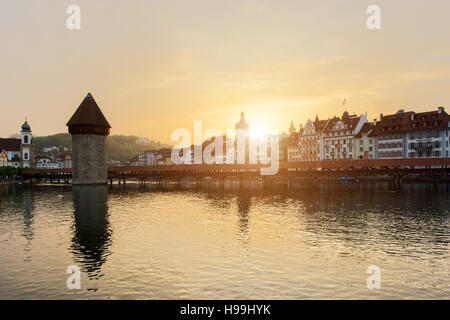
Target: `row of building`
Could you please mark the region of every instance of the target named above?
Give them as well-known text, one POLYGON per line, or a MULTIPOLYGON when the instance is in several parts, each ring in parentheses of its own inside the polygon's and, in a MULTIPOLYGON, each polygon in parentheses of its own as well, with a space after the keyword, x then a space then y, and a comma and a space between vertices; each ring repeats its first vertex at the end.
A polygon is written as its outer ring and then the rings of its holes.
POLYGON ((399 110, 396 114, 386 115, 380 114, 380 119, 368 122, 367 115, 350 115, 346 110, 341 117, 335 117, 325 120, 321 120, 316 116, 314 121, 308 120, 297 132, 292 122, 287 144, 288 161, 307 161, 353 159, 384 159, 449 157, 450 116, 445 112, 444 107, 438 107, 435 111, 418 112, 399 110))
MULTIPOLYGON (((438 107, 435 111, 418 112, 399 110, 396 114, 386 115, 380 114, 380 119, 369 122, 366 114, 360 115, 351 115, 346 111, 340 116, 322 120, 317 116, 314 121, 309 120, 297 130, 292 121, 288 134, 283 133, 279 134, 279 161, 286 161, 355 160, 370 159, 430 158, 443 157, 449 157, 450 116, 445 112, 444 107, 438 107)), ((135 157, 129 164, 133 165, 153 165, 172 164, 170 148, 161 150, 149 150, 135 157)), ((250 125, 245 119, 245 115, 241 112, 241 117, 235 128, 249 133, 250 125)), ((193 163, 194 146, 191 146, 189 154, 186 155, 184 163, 193 163)), ((223 162, 227 164, 225 149, 228 137, 224 137, 223 162)), ((214 139, 203 142, 202 149, 203 151, 214 139)), ((236 159, 236 149, 234 151, 233 159, 236 159)), ((248 162, 248 154, 245 161, 248 162)))
POLYGON ((172 165, 171 154, 172 150, 168 148, 164 149, 156 150, 148 150, 141 153, 137 155, 130 160, 130 165, 135 166, 139 166, 162 165, 172 165))
POLYGON ((47 169, 73 168, 72 167, 72 156, 71 152, 68 152, 54 156, 52 155, 48 155, 36 156, 34 160, 34 168, 47 169))
MULTIPOLYGON (((397 113, 389 115, 380 114, 380 119, 369 122, 366 115, 350 115, 346 110, 340 118, 335 116, 326 120, 320 120, 317 115, 314 121, 309 120, 297 130, 292 121, 288 134, 279 134, 279 161, 300 161, 378 159, 429 158, 449 157, 450 117, 442 106, 433 111, 423 112, 405 111, 401 109, 397 113)), ((60 168, 72 168, 72 162, 71 153, 66 153, 55 157, 43 156, 34 157, 34 142, 30 126, 26 120, 21 127, 21 138, 0 138, 0 166, 25 167, 33 167, 49 169, 60 168)), ((136 156, 130 161, 130 165, 139 166, 162 165, 173 165, 171 148, 156 150, 148 150, 136 156)), ((248 135, 250 131, 250 124, 245 120, 245 116, 242 111, 240 121, 235 125, 235 130, 243 130, 248 135)), ((223 140, 224 145, 222 161, 227 164, 226 145, 231 139, 225 136, 223 140)), ((193 163, 194 146, 191 146, 189 154, 185 155, 185 163, 193 163)), ((203 151, 215 138, 204 141, 202 147, 203 151)), ((233 160, 237 158, 234 150, 233 160)), ((250 159, 246 153, 246 162, 250 159)))
POLYGON ((13 167, 32 167, 45 169, 72 168, 72 159, 70 151, 56 156, 35 156, 35 149, 33 135, 30 126, 26 120, 21 127, 20 138, 0 138, 0 167, 4 167, 8 166, 13 167))

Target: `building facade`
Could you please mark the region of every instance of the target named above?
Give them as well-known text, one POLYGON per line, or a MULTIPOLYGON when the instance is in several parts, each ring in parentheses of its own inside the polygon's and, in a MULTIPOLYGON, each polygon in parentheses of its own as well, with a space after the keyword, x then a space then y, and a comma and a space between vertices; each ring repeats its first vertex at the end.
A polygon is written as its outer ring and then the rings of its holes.
POLYGON ((410 119, 406 128, 405 141, 406 153, 405 153, 408 158, 432 158, 449 157, 450 150, 449 147, 450 123, 450 116, 445 112, 444 107, 439 107, 436 111, 417 113, 412 112, 410 115, 410 119))
POLYGON ((376 155, 377 159, 393 159, 406 158, 406 137, 405 133, 407 130, 408 122, 413 112, 404 112, 404 110, 399 110, 396 114, 386 115, 380 114, 380 119, 374 129, 368 136, 376 138, 376 155))
POLYGON ((299 147, 299 134, 298 132, 295 132, 291 133, 288 139, 287 146, 288 161, 293 162, 302 160, 301 159, 301 157, 299 147))
POLYGON ((372 122, 368 122, 364 124, 359 133, 355 135, 355 155, 356 155, 355 159, 361 160, 376 159, 376 139, 373 137, 369 137, 370 134, 374 129, 376 125, 376 121, 372 122))
POLYGON ((48 156, 39 156, 35 157, 35 167, 41 169, 57 169, 59 168, 58 163, 48 156))
POLYGON ((1 150, 0 153, 0 167, 6 167, 8 164, 8 158, 6 150, 1 150))
POLYGON ((328 121, 323 131, 321 149, 321 160, 328 160, 355 159, 355 151, 354 138, 359 132, 363 126, 367 121, 367 115, 355 116, 357 115, 351 115, 346 111, 342 114, 342 118, 334 117, 328 121))
POLYGON ((309 118, 303 127, 301 125, 299 132, 299 139, 298 143, 300 156, 299 161, 320 161, 321 157, 322 132, 328 121, 329 120, 319 120, 318 115, 313 123, 309 118))

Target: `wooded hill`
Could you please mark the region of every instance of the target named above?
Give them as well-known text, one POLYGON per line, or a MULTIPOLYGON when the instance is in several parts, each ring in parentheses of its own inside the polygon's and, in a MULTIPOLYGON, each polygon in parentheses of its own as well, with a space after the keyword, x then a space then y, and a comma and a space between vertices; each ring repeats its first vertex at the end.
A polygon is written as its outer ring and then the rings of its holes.
MULTIPOLYGON (((136 142, 138 138, 137 136, 113 135, 108 137, 108 141, 107 156, 108 160, 116 160, 123 162, 127 162, 136 155, 146 150, 153 149, 158 150, 162 148, 169 148, 172 146, 158 142, 151 141, 151 144, 137 144, 136 142)), ((41 155, 58 154, 70 151, 71 149, 71 135, 68 133, 61 133, 48 136, 34 137, 35 147, 35 155, 41 155), (57 147, 57 149, 46 153, 42 150, 45 148, 51 148, 53 147, 57 147)))

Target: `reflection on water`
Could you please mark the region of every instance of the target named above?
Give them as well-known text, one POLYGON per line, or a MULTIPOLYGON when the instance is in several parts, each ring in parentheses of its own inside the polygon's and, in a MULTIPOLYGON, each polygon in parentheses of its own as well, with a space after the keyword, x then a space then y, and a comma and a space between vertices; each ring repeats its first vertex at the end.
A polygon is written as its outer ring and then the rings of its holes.
POLYGON ((144 298, 157 299, 178 298, 231 299, 386 298, 447 298, 449 291, 449 243, 450 239, 449 216, 450 190, 447 184, 404 184, 398 189, 388 182, 352 183, 317 182, 313 183, 254 184, 216 183, 212 181, 201 186, 169 184, 162 185, 90 186, 0 186, 0 298, 144 298), (82 271, 82 290, 73 293, 65 288, 67 265, 78 265, 82 271), (366 269, 371 263, 380 266, 382 273, 382 289, 374 291, 366 288, 366 269))
POLYGON ((89 277, 95 278, 102 275, 100 269, 110 252, 109 248, 111 244, 108 217, 108 186, 73 186, 72 190, 74 209, 73 235, 71 248, 74 255, 74 260, 81 263, 85 268, 89 277))

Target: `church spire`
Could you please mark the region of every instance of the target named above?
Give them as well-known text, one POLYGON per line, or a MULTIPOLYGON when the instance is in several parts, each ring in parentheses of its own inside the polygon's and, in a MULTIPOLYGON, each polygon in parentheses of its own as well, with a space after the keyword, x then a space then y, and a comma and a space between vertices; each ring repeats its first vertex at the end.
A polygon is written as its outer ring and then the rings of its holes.
POLYGON ((291 134, 295 132, 296 130, 292 119, 291 122, 289 130, 290 135, 291 134))

